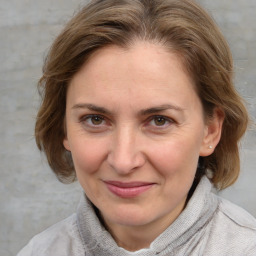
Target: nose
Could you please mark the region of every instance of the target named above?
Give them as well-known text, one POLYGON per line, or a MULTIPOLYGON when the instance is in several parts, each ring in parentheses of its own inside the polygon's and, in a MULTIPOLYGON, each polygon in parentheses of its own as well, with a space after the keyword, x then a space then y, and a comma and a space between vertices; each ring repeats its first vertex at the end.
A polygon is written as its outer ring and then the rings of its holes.
POLYGON ((110 150, 108 155, 107 160, 110 166, 120 175, 127 175, 133 172, 140 167, 144 165, 145 161, 145 156, 142 150, 141 151, 141 146, 138 140, 138 132, 131 131, 131 129, 124 128, 117 132, 114 136, 113 141, 112 139, 110 150))

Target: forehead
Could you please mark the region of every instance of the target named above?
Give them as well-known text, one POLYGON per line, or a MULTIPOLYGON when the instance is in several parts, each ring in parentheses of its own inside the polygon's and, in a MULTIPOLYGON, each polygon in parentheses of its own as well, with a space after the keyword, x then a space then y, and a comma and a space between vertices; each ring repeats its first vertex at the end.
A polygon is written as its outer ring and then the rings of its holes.
POLYGON ((106 46, 97 50, 91 54, 78 73, 74 77, 71 82, 72 82, 83 73, 89 75, 87 78, 92 77, 97 78, 110 77, 114 78, 117 73, 131 71, 141 76, 147 72, 149 77, 153 79, 154 76, 161 75, 162 77, 171 71, 176 70, 182 71, 186 77, 190 80, 190 83, 194 85, 194 82, 185 65, 183 56, 179 53, 172 51, 159 43, 153 43, 146 41, 139 41, 139 40, 126 47, 122 47, 115 45, 106 46))
POLYGON ((82 101, 86 98, 92 100, 102 97, 111 98, 112 102, 118 101, 120 97, 125 96, 132 102, 139 104, 148 100, 157 104, 163 100, 168 101, 168 99, 182 103, 188 101, 187 97, 195 93, 193 81, 186 70, 179 55, 169 51, 163 46, 146 42, 138 42, 127 49, 116 46, 110 46, 100 49, 93 53, 89 59, 80 70, 73 78, 68 89, 68 96, 77 101, 82 101))

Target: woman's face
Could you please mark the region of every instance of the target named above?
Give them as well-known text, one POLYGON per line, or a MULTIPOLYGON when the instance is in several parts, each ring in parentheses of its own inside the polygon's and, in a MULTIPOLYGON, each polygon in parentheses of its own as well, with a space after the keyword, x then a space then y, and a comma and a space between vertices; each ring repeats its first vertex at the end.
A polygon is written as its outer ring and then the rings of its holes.
POLYGON ((111 46, 98 50, 74 77, 71 82, 67 94, 66 119, 67 136, 64 140, 64 146, 71 151, 77 176, 86 194, 92 202, 100 211, 106 223, 111 227, 118 225, 133 226, 149 225, 153 223, 164 226, 169 225, 180 213, 183 209, 188 192, 193 182, 199 157, 211 154, 213 150, 208 148, 211 142, 209 127, 204 122, 202 105, 195 91, 193 82, 185 71, 178 56, 166 51, 162 46, 143 42, 138 42, 128 49, 123 49, 116 46, 111 46))

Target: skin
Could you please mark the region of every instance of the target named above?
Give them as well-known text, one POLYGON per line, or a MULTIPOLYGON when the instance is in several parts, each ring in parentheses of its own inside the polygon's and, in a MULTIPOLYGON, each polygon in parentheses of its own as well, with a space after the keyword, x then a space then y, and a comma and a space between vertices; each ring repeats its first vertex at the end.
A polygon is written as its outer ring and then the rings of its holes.
POLYGON ((99 210, 106 226, 119 246, 131 251, 145 248, 175 220, 184 208, 188 192, 193 182, 199 156, 206 156, 212 153, 220 138, 223 118, 215 111, 212 120, 206 123, 204 119, 202 104, 194 88, 194 83, 186 71, 177 55, 169 52, 162 46, 145 42, 136 42, 132 47, 125 49, 115 46, 111 46, 98 50, 72 79, 67 92, 66 119, 67 135, 63 142, 66 149, 71 151, 78 179, 87 196, 99 210), (107 185, 107 181, 129 182, 144 182, 151 185, 144 191, 134 196, 128 191, 128 197, 119 196, 112 192, 107 185))

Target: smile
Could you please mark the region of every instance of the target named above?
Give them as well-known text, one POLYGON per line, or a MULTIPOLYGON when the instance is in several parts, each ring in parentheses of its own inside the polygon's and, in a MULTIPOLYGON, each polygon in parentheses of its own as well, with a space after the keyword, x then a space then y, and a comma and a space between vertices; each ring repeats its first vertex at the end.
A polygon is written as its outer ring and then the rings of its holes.
POLYGON ((106 181, 103 183, 105 183, 109 191, 113 193, 115 195, 122 198, 131 198, 136 197, 150 189, 154 184, 155 183, 137 182, 133 182, 125 183, 117 181, 106 181))

